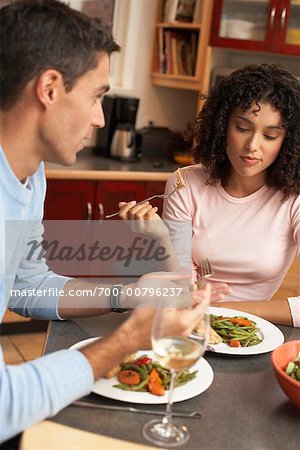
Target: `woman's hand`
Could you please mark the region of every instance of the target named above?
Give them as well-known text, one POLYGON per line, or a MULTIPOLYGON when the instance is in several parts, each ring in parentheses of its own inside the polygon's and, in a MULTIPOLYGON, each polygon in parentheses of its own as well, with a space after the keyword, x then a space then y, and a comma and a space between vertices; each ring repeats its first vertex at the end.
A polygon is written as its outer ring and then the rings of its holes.
POLYGON ((221 300, 224 300, 226 297, 226 295, 231 293, 231 289, 227 283, 218 283, 210 282, 212 289, 211 300, 211 304, 217 303, 221 300))
MULTIPOLYGON (((211 304, 215 304, 219 302, 220 301, 225 299, 227 294, 231 293, 231 289, 227 283, 219 283, 208 281, 209 282, 205 284, 210 284, 211 288, 211 298, 210 302, 211 304)), ((197 284, 193 282, 193 289, 197 291, 197 284)))
POLYGON ((132 201, 128 203, 124 202, 119 202, 118 206, 120 207, 119 213, 119 217, 123 220, 161 220, 158 214, 156 214, 158 208, 153 206, 147 201, 141 204, 135 206, 136 201, 132 201))
POLYGON ((121 219, 130 221, 129 224, 132 231, 138 233, 142 233, 160 238, 164 237, 168 235, 168 230, 164 223, 160 217, 157 213, 158 209, 157 207, 153 207, 148 201, 143 203, 144 204, 135 205, 136 201, 133 201, 128 203, 124 202, 120 202, 118 205, 120 209, 118 214, 121 219))

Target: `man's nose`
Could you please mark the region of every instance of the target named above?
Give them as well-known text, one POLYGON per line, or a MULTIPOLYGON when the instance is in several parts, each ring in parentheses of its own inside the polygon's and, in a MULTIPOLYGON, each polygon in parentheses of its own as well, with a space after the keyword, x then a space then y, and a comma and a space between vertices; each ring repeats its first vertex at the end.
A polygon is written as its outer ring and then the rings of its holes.
POLYGON ((93 108, 91 115, 91 126, 95 127, 96 128, 103 128, 105 125, 105 119, 102 106, 100 99, 99 101, 97 101, 93 108))

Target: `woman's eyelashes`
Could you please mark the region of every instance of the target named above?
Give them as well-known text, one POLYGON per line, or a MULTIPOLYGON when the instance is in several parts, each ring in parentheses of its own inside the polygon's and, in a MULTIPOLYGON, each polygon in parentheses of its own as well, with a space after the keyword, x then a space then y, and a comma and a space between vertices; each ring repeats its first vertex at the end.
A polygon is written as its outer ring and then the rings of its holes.
POLYGON ((236 126, 237 130, 241 132, 242 133, 244 133, 250 131, 250 129, 248 128, 241 127, 241 126, 237 124, 236 126))
POLYGON ((276 140, 278 136, 272 136, 266 135, 264 134, 265 139, 271 141, 272 141, 276 140))
MULTIPOLYGON (((237 124, 236 127, 237 130, 242 133, 246 133, 252 131, 248 128, 246 128, 241 126, 237 124)), ((265 134, 263 134, 264 138, 269 141, 273 141, 277 139, 279 137, 277 136, 272 136, 265 134)))

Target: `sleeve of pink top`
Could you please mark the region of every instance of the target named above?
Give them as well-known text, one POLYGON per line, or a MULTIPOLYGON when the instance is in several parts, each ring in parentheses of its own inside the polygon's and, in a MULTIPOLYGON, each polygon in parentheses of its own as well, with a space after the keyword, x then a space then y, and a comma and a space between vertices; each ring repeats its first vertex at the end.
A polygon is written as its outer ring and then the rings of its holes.
POLYGON ((294 327, 299 327, 300 329, 300 296, 296 296, 298 297, 289 297, 288 300, 289 305, 292 317, 294 327))
MULTIPOLYGON (((170 197, 164 200, 163 213, 162 217, 169 230, 171 241, 179 263, 184 269, 191 270, 193 282, 197 282, 197 277, 196 266, 193 261, 191 256, 192 254, 192 221, 190 201, 188 193, 188 184, 185 188, 178 190, 170 197)), ((165 193, 171 192, 176 186, 176 175, 174 172, 166 183, 165 193)), ((182 171, 182 175, 185 181, 185 171, 182 171)))

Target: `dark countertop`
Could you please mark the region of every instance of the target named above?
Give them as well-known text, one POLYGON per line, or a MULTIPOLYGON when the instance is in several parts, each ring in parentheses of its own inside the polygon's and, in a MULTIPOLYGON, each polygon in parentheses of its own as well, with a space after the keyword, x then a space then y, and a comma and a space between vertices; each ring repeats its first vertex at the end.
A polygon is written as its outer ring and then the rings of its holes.
MULTIPOLYGON (((243 357, 206 353, 205 357, 214 370, 214 380, 209 389, 197 397, 175 404, 175 408, 194 409, 203 412, 203 420, 187 419, 186 423, 191 433, 191 440, 180 448, 187 450, 218 450, 222 449, 273 450, 298 450, 300 437, 299 432, 300 415, 281 390, 274 376, 269 353, 253 356, 243 357)), ((86 408, 67 407, 51 420, 55 422, 99 434, 150 446, 142 436, 142 426, 154 417, 126 412, 93 410, 86 408)), ((106 334, 123 320, 122 315, 110 314, 101 317, 52 323, 46 348, 46 353, 65 348, 83 339, 106 334)), ((286 341, 300 339, 300 329, 280 326, 286 341)), ((90 399, 97 399, 102 403, 108 402, 112 404, 121 403, 91 394, 90 399)), ((166 405, 146 405, 150 408, 164 410, 166 405)))
POLYGON ((140 161, 134 162, 122 162, 114 159, 102 157, 95 155, 91 148, 87 148, 78 154, 76 163, 71 166, 63 166, 52 163, 45 163, 46 175, 48 179, 87 179, 102 180, 106 179, 137 180, 143 180, 166 181, 170 174, 177 169, 178 165, 170 160, 158 157, 151 158, 148 156, 143 157, 140 161))

